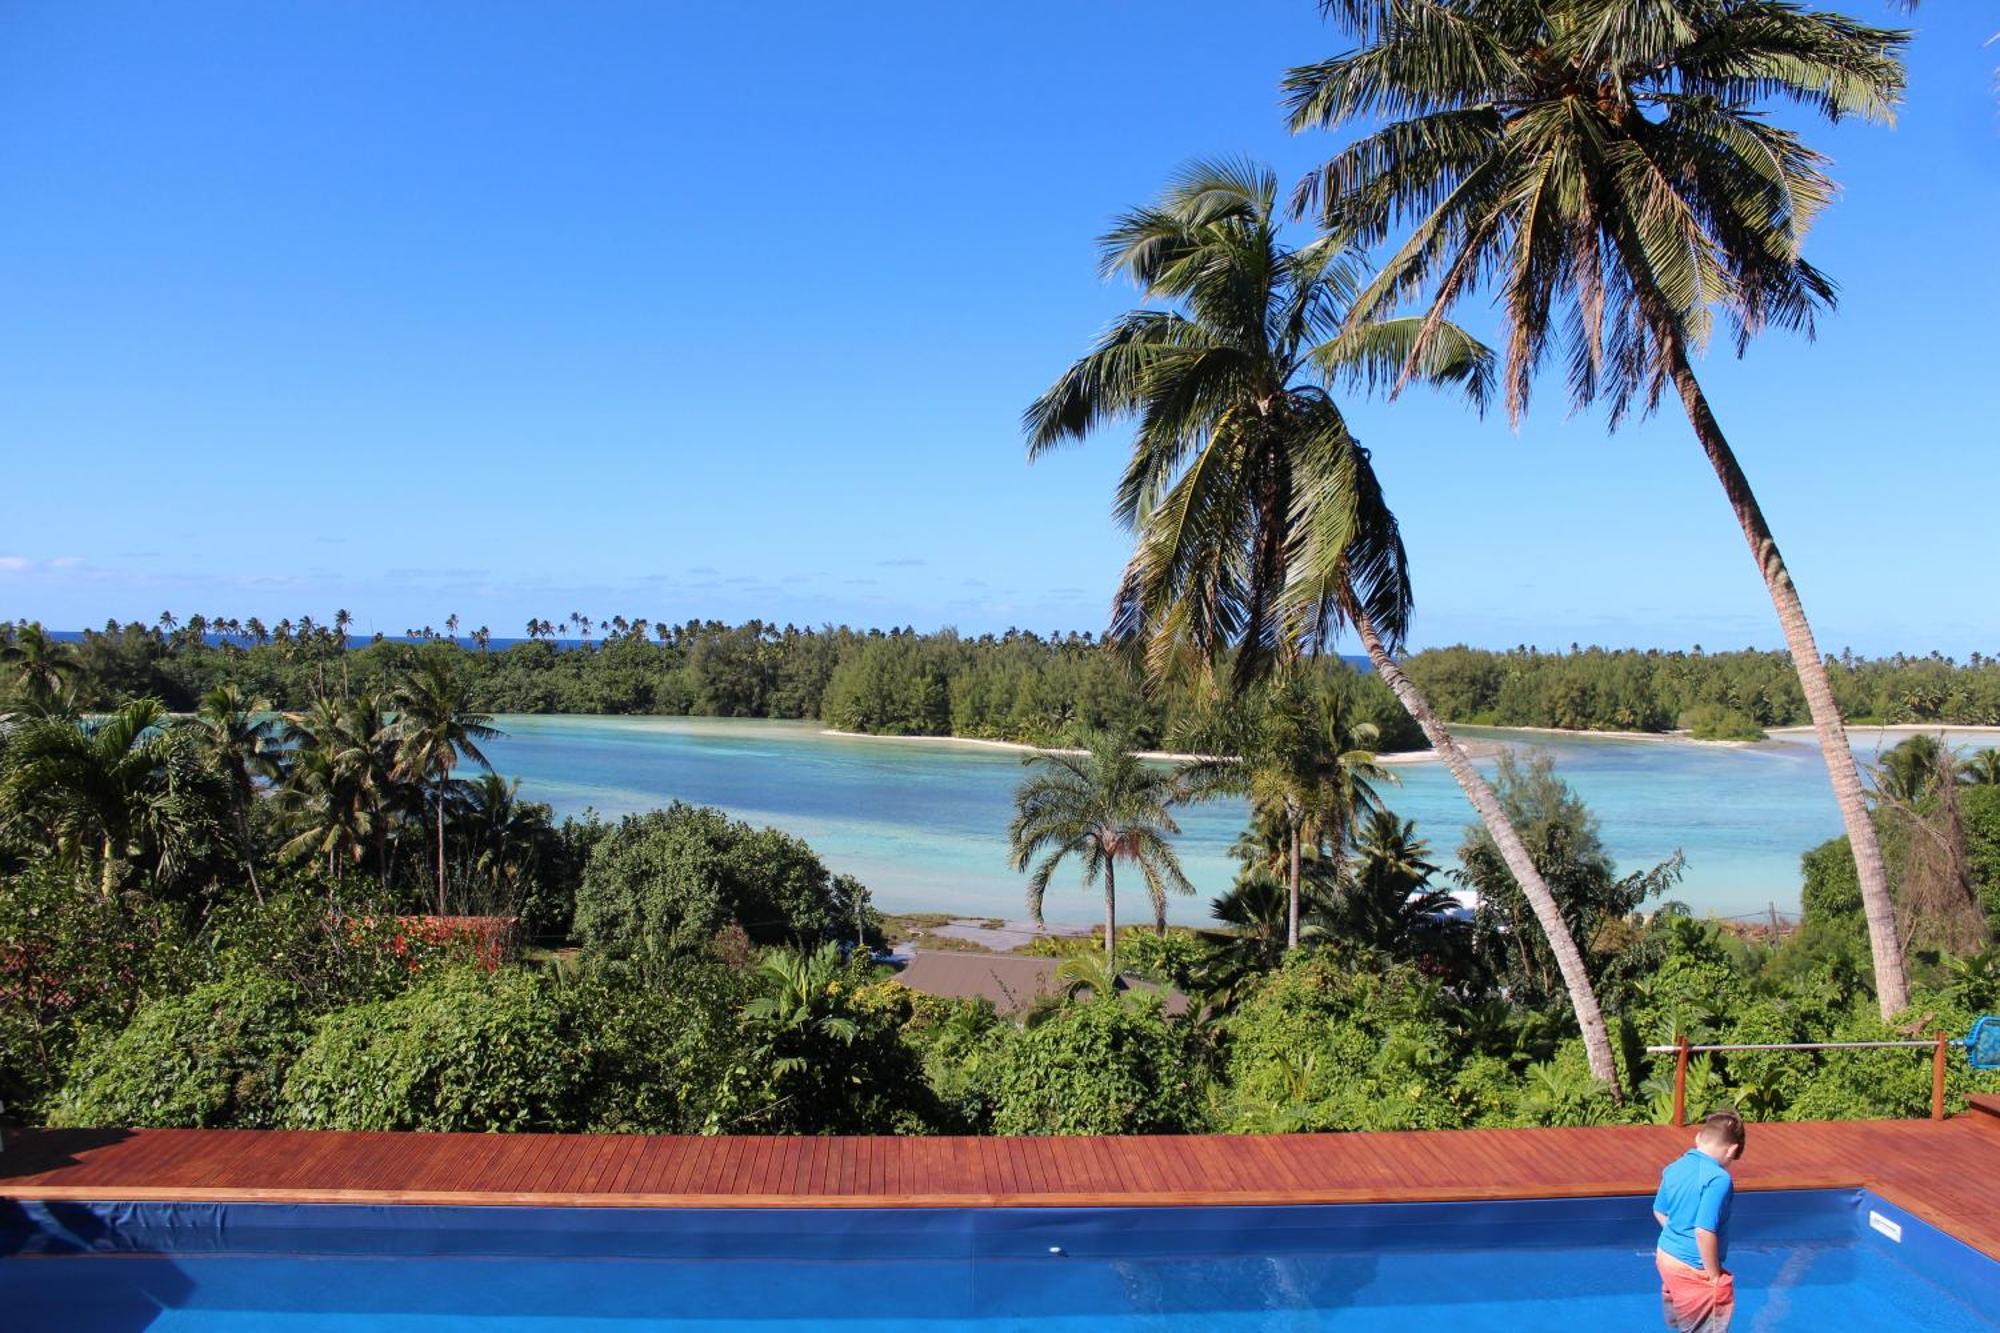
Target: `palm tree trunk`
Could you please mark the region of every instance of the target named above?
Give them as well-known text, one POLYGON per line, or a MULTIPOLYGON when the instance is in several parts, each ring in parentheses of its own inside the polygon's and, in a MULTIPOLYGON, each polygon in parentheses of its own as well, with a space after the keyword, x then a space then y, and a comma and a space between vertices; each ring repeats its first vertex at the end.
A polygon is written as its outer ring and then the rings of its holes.
POLYGON ((1887 872, 1877 833, 1829 679, 1796 588, 1750 486, 1716 420, 1690 364, 1683 341, 1672 333, 1662 337, 1673 379, 1694 432, 1717 475, 1748 542, 1776 612, 1813 721, 1817 739, 1853 853, 1870 940, 1880 1013, 1887 1020, 1908 1006, 1908 987, 1887 872))
POLYGON ((1593 1076, 1607 1086, 1614 1101, 1623 1101, 1608 1031, 1579 950, 1553 896, 1505 812, 1492 786, 1483 778, 1420 693, 1388 653, 1372 623, 1358 605, 1348 611, 1373 666, 1420 728, 1473 806, 1535 914, 1555 958, 1578 1021, 1593 1076))
POLYGON ((445 787, 441 780, 436 795, 437 817, 437 879, 436 883, 437 899, 437 912, 440 917, 446 915, 445 842, 445 787))
POLYGON ((247 809, 239 804, 237 812, 238 831, 242 842, 244 867, 256 902, 261 906, 265 903, 254 865, 254 859, 251 848, 251 837, 247 809))
POLYGON ((1299 947, 1301 910, 1302 866, 1301 834, 1296 820, 1290 820, 1288 883, 1287 950, 1295 950, 1299 947))
POLYGON ((1107 975, 1115 981, 1117 975, 1116 968, 1115 937, 1116 928, 1115 913, 1115 858, 1106 857, 1105 866, 1105 892, 1104 896, 1105 916, 1104 920, 1106 969, 1107 975))

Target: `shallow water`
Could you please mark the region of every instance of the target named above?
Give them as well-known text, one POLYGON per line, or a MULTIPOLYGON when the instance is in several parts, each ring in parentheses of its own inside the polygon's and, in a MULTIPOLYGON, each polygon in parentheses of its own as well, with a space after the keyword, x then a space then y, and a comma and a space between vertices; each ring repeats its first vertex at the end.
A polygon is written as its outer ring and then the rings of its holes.
MULTIPOLYGON (((507 715, 495 720, 507 736, 485 748, 500 773, 521 779, 523 794, 571 814, 589 807, 609 816, 650 809, 677 799, 721 807, 747 820, 775 825, 809 840, 833 869, 861 877, 883 911, 938 910, 985 916, 1019 916, 1024 877, 1007 868, 1006 830, 1022 760, 1017 752, 944 742, 828 736, 817 723, 681 718, 507 715)), ((1547 748, 1599 818, 1606 843, 1622 870, 1642 869, 1680 849, 1688 862, 1678 897, 1698 911, 1730 915, 1798 909, 1800 853, 1840 831, 1838 816, 1812 736, 1793 732, 1750 747, 1465 728, 1465 738, 1547 748)), ((1226 890, 1235 870, 1226 852, 1246 821, 1242 802, 1222 801, 1185 812, 1179 848, 1197 896, 1174 902, 1174 920, 1205 920, 1208 900, 1226 890)), ((1383 790, 1389 805, 1418 824, 1440 864, 1451 865, 1472 812, 1440 765, 1397 764, 1398 783, 1383 790)), ((1096 905, 1064 874, 1051 887, 1046 911, 1051 920, 1093 921, 1096 905)), ((1852 742, 1864 764, 1898 736, 1858 730, 1852 742)), ((1957 734, 1955 744, 1992 743, 1994 738, 1957 734)))

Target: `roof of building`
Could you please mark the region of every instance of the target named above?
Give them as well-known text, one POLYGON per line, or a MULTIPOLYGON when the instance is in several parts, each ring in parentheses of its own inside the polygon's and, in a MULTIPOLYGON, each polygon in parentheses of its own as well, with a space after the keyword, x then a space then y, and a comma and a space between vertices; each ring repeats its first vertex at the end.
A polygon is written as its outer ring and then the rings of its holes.
MULTIPOLYGON (((1055 994, 1059 990, 1055 977, 1060 960, 1042 956, 946 950, 922 950, 894 979, 913 990, 939 997, 988 1000, 999 1014, 1012 1016, 1025 1010, 1042 996, 1055 994)), ((1182 993, 1131 977, 1120 977, 1123 987, 1163 994, 1167 1013, 1177 1015, 1187 1011, 1188 1001, 1182 993)))

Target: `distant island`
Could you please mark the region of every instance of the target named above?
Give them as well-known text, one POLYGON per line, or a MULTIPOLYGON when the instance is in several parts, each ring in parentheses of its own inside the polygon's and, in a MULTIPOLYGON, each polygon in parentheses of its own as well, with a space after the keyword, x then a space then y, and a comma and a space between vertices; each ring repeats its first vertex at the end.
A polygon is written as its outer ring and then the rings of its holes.
MULTIPOLYGON (((959 737, 1039 745, 1069 745, 1096 731, 1123 731, 1148 747, 1169 748, 1190 701, 1176 688, 1148 689, 1136 664, 1091 633, 1042 634, 1013 628, 1000 635, 703 621, 676 623, 621 616, 531 621, 524 638, 496 640, 488 628, 414 629, 399 638, 354 636, 345 611, 323 621, 163 615, 151 623, 110 621, 101 629, 54 635, 26 622, 0 623, 0 651, 46 657, 80 707, 102 709, 147 696, 183 712, 215 685, 232 684, 279 709, 300 708, 330 692, 380 690, 419 653, 451 653, 467 669, 478 708, 493 713, 664 715, 817 719, 837 730, 878 735, 959 737)), ((1572 645, 1568 650, 1439 648, 1412 654, 1403 667, 1446 720, 1462 724, 1687 735, 1700 740, 1749 740, 1811 720, 1785 652, 1609 649, 1572 645)), ((2000 726, 2000 662, 1977 654, 1963 663, 1938 654, 1865 658, 1844 652, 1827 663, 1842 713, 1850 722, 1887 725, 2000 726)), ((1329 657, 1319 669, 1346 682, 1358 716, 1377 726, 1383 753, 1423 749, 1423 737, 1382 683, 1346 659, 1329 657)))

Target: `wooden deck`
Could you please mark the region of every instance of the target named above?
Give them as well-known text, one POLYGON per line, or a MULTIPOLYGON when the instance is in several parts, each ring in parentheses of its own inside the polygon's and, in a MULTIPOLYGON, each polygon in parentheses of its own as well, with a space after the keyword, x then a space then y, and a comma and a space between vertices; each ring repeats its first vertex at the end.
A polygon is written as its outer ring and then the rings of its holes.
MULTIPOLYGON (((1003 1138, 720 1138, 197 1130, 13 1131, 0 1154, 0 1198, 719 1207, 1112 1206, 1422 1201, 1649 1194, 1663 1164, 1686 1145, 1690 1132, 1661 1126, 1241 1137, 1003 1138)), ((2000 1259, 2000 1098, 1980 1098, 1972 1111, 1950 1120, 1753 1125, 1738 1181, 1747 1190, 1866 1187, 2000 1259)))

